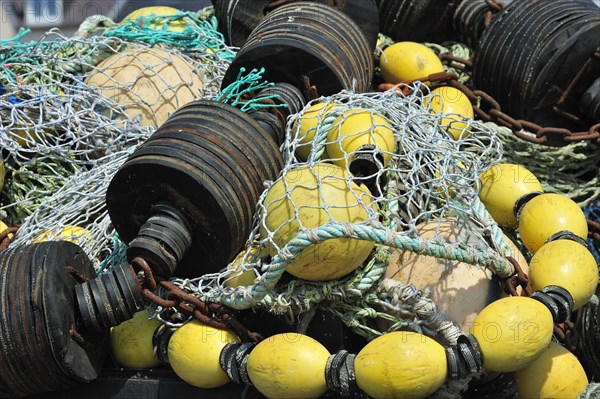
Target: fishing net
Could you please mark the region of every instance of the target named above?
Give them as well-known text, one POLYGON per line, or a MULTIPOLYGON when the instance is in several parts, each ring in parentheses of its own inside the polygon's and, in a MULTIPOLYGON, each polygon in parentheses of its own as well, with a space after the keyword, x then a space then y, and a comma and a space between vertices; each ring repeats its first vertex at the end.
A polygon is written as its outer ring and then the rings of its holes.
POLYGON ((24 42, 27 31, 21 31, 15 38, 0 42, 0 136, 6 179, 0 203, 0 218, 10 225, 22 223, 14 243, 18 245, 42 239, 68 239, 77 242, 94 260, 96 269, 100 271, 122 258, 124 247, 115 234, 105 209, 104 200, 107 185, 118 168, 137 145, 145 140, 175 109, 196 98, 214 97, 219 90, 221 77, 236 52, 225 45, 211 13, 204 10, 197 13, 181 12, 174 15, 142 17, 117 23, 103 16, 89 17, 74 37, 66 37, 53 28, 39 41, 24 42))
POLYGON ((433 303, 415 286, 383 278, 393 249, 397 249, 480 265, 503 277, 511 275, 515 269, 504 257, 513 255, 501 231, 488 214, 478 198, 479 174, 498 162, 502 156, 501 142, 492 130, 473 120, 462 120, 457 125, 427 108, 433 95, 416 85, 404 88, 412 94, 402 95, 395 90, 378 93, 358 94, 346 91, 312 101, 303 111, 289 118, 283 150, 285 165, 278 179, 268 184, 259 201, 254 228, 248 239, 248 245, 225 270, 193 279, 172 279, 176 284, 206 301, 219 302, 237 309, 261 308, 296 321, 320 307, 336 314, 357 332, 368 338, 383 334, 371 322, 378 317, 392 322, 390 330, 411 327, 419 331, 425 330, 450 342, 460 333, 460 328, 439 313, 433 303), (418 226, 424 222, 440 226, 449 220, 456 226, 456 237, 446 241, 436 232, 429 238, 418 235, 418 226), (455 140, 445 131, 453 125, 464 131, 460 140, 455 140))

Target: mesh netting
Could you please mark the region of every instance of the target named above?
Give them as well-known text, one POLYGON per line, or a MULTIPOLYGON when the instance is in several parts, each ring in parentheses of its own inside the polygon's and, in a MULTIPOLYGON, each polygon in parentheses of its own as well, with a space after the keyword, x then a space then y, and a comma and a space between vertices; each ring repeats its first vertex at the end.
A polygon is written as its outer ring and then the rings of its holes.
POLYGON ((38 42, 23 42, 27 31, 23 31, 13 39, 0 42, 0 136, 0 146, 5 150, 2 154, 7 173, 0 206, 0 218, 10 225, 23 223, 15 239, 14 246, 44 239, 62 238, 78 242, 94 260, 96 269, 100 271, 123 259, 124 247, 115 234, 104 206, 104 195, 111 178, 134 148, 143 141, 175 110, 193 99, 213 97, 218 93, 222 76, 234 54, 234 50, 225 45, 210 13, 204 12, 161 16, 152 16, 116 23, 102 16, 89 17, 74 37, 66 37, 53 28, 38 42), (181 29, 169 29, 176 22, 181 29))
POLYGON ((261 307, 294 320, 300 315, 319 306, 338 315, 359 333, 370 338, 381 333, 371 323, 376 317, 392 321, 390 330, 410 326, 420 331, 424 329, 451 342, 461 330, 438 312, 434 304, 412 285, 383 278, 393 248, 484 266, 503 278, 513 274, 513 266, 503 257, 512 255, 500 230, 478 199, 478 175, 499 161, 502 155, 501 143, 493 131, 472 120, 454 120, 434 113, 422 104, 429 104, 431 95, 414 86, 410 96, 399 95, 396 90, 379 93, 360 94, 345 92, 312 101, 303 111, 289 118, 286 140, 282 148, 286 163, 279 178, 271 183, 259 200, 254 229, 250 235, 246 249, 223 271, 187 280, 173 279, 179 286, 191 291, 204 300, 220 302, 235 308, 261 307), (419 224, 426 223, 441 226, 450 219, 457 231, 455 239, 445 240, 436 232, 428 239, 417 234, 419 224), (463 137, 456 141, 445 131, 450 128, 461 129, 463 137))

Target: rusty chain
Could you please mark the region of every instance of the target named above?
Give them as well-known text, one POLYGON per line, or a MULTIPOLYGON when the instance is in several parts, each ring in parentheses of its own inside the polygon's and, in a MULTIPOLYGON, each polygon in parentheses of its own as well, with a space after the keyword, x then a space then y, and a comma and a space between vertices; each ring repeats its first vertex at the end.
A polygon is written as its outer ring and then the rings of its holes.
POLYGON ((136 271, 142 271, 144 276, 144 284, 138 287, 144 296, 153 303, 166 309, 173 308, 184 314, 190 316, 204 324, 219 329, 226 329, 231 331, 237 335, 242 341, 249 342, 257 342, 263 339, 259 333, 249 331, 242 323, 238 321, 234 311, 220 304, 203 301, 189 293, 183 290, 168 280, 154 276, 151 268, 145 260, 140 257, 136 257, 130 262, 136 271), (154 292, 160 286, 167 291, 166 298, 162 298, 154 292))
POLYGON ((10 236, 11 234, 15 234, 18 230, 20 226, 21 225, 15 225, 17 226, 7 227, 4 231, 0 231, 0 250, 8 248, 8 247, 12 241, 10 236))
MULTIPOLYGON (((500 104, 492 96, 485 92, 477 89, 473 90, 458 81, 456 74, 444 72, 434 74, 411 81, 400 82, 406 84, 397 87, 406 95, 409 89, 408 85, 415 81, 430 82, 432 88, 443 86, 451 86, 463 92, 472 102, 474 112, 482 121, 492 122, 511 129, 516 136, 525 141, 532 143, 550 146, 564 146, 574 142, 587 141, 600 145, 600 123, 594 124, 586 131, 573 132, 569 129, 554 127, 544 127, 538 124, 522 119, 516 119, 503 112, 500 104)), ((449 53, 444 53, 439 55, 443 63, 470 74, 472 62, 455 56, 449 53)), ((563 94, 563 98, 555 107, 560 111, 560 106, 581 75, 578 72, 563 94)), ((384 83, 378 86, 378 90, 387 90, 397 86, 394 84, 384 83)), ((590 58, 600 58, 600 53, 596 52, 590 58)), ((588 65, 584 64, 582 70, 588 65)))

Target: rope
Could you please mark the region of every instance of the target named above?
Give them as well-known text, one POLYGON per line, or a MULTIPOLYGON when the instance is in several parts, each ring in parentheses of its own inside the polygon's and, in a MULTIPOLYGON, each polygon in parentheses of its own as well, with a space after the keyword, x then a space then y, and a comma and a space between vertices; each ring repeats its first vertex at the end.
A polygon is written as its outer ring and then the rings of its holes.
POLYGON ((546 192, 560 193, 572 199, 582 207, 585 207, 600 199, 600 160, 600 152, 586 142, 576 143, 562 147, 551 147, 526 142, 514 136, 510 129, 490 123, 485 124, 496 132, 504 144, 504 161, 508 163, 520 164, 533 173, 541 183, 546 192))
MULTIPOLYGON (((500 277, 508 277, 514 273, 512 265, 491 250, 482 250, 474 248, 466 248, 459 244, 448 244, 426 239, 402 235, 389 230, 362 225, 354 225, 346 223, 330 223, 315 229, 308 229, 300 233, 285 246, 267 267, 267 272, 258 278, 258 283, 250 287, 225 288, 218 296, 218 300, 225 305, 237 309, 247 309, 257 305, 278 282, 289 263, 310 245, 329 239, 344 237, 371 241, 383 245, 449 260, 456 260, 471 264, 481 265, 489 268, 500 277)), ((209 293, 206 297, 208 301, 216 301, 209 293)))

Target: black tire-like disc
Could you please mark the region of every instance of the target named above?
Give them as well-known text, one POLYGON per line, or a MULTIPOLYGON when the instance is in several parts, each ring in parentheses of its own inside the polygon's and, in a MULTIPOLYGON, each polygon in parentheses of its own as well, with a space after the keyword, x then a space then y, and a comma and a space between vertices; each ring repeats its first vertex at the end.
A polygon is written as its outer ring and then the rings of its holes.
MULTIPOLYGON (((215 14, 218 20, 220 30, 223 34, 228 44, 239 47, 243 46, 247 39, 259 24, 268 14, 265 10, 272 0, 213 0, 213 4, 215 8, 215 14)), ((366 37, 372 49, 374 49, 379 31, 379 16, 377 4, 372 0, 339 0, 339 10, 343 12, 351 18, 360 28, 366 37)), ((316 2, 329 5, 330 0, 312 0, 316 2)))
POLYGON ((106 351, 107 333, 97 334, 86 330, 82 325, 75 303, 75 287, 79 285, 75 278, 68 271, 69 266, 79 273, 93 277, 95 273, 90 261, 77 245, 61 240, 11 248, 0 253, 0 301, 2 309, 0 316, 0 354, 0 396, 5 397, 21 397, 33 394, 65 389, 76 384, 94 380, 99 374, 106 351), (86 343, 82 346, 73 339, 71 331, 76 331, 86 343))
POLYGON ((142 145, 130 157, 113 178, 107 190, 107 208, 117 231, 125 242, 131 242, 150 215, 150 208, 159 202, 166 201, 187 216, 192 233, 192 245, 175 272, 176 277, 194 277, 221 269, 235 256, 249 235, 256 205, 265 181, 275 179, 284 163, 276 143, 251 117, 233 107, 219 102, 201 100, 190 103, 179 109, 142 145))
POLYGON ((364 35, 352 20, 341 12, 322 4, 303 1, 281 6, 267 16, 254 30, 231 64, 223 79, 222 88, 235 81, 241 68, 265 68, 264 79, 276 83, 281 82, 290 83, 302 91, 305 98, 310 97, 303 77, 307 77, 321 95, 330 95, 346 89, 364 92, 369 88, 373 71, 373 61, 372 52, 364 35))

